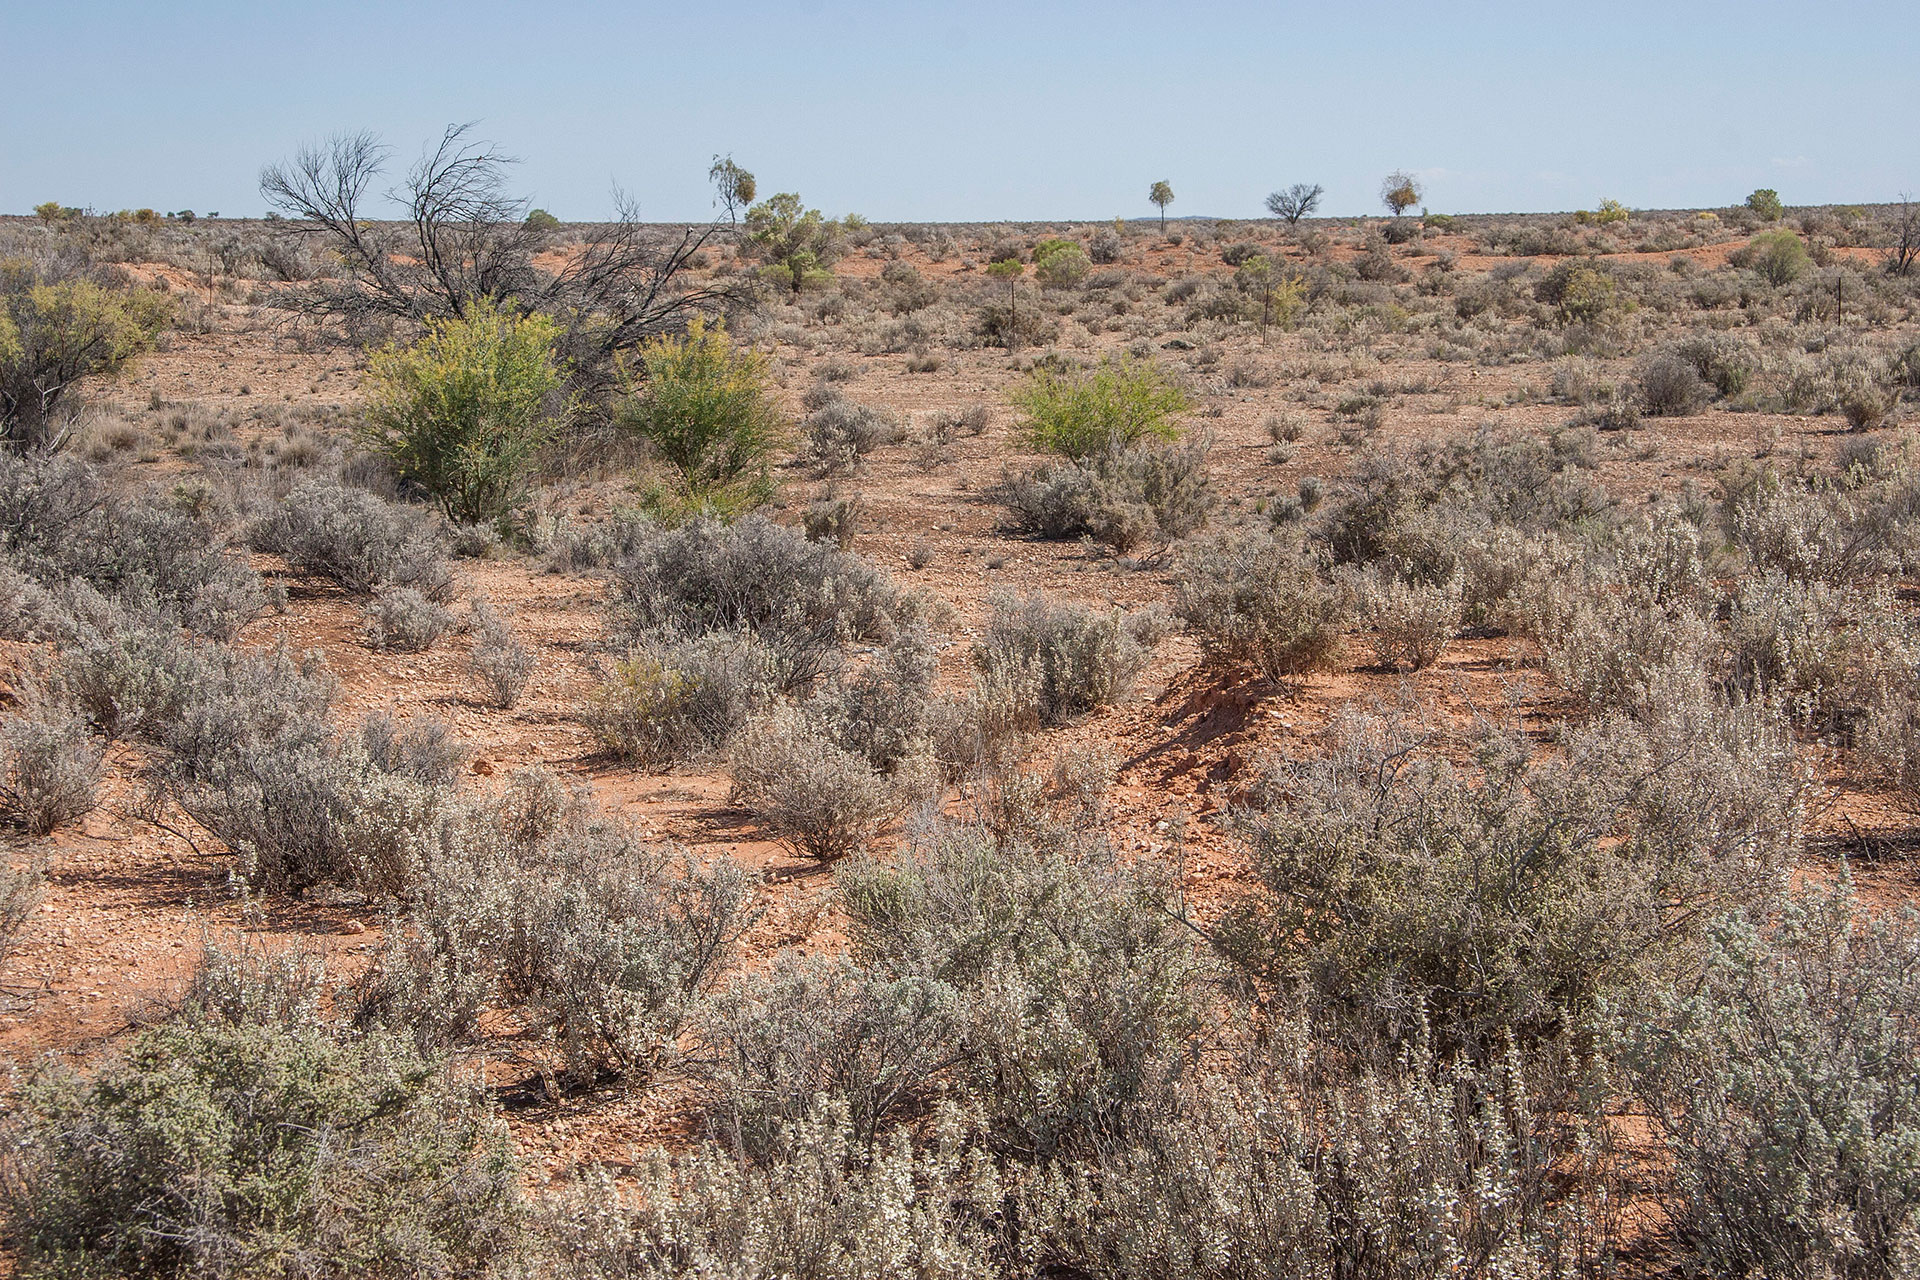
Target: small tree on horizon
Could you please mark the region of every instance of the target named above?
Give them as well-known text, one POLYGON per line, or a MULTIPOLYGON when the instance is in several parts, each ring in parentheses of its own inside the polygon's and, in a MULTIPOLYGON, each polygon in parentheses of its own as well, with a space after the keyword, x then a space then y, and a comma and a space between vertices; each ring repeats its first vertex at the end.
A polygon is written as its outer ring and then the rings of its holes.
POLYGON ((1771 222, 1779 220, 1784 214, 1784 206, 1775 189, 1756 189, 1745 200, 1746 207, 1766 221, 1771 222))
POLYGON ((708 178, 716 189, 716 201, 724 211, 730 225, 737 224, 740 216, 753 204, 758 185, 753 174, 737 165, 730 154, 725 157, 714 155, 708 178))
POLYGON ((1170 184, 1167 180, 1153 182, 1149 194, 1149 200, 1159 208, 1161 229, 1164 234, 1166 216, 1165 212, 1166 206, 1174 201, 1175 196, 1170 184))
POLYGON ((1320 184, 1296 183, 1283 191, 1272 192, 1265 200, 1266 207, 1271 215, 1284 221, 1291 227, 1296 226, 1301 219, 1312 214, 1318 207, 1325 190, 1320 184))
POLYGON ((831 285, 832 275, 827 269, 842 251, 841 224, 825 218, 818 209, 807 209, 798 193, 779 193, 748 209, 745 221, 749 239, 767 263, 766 274, 796 295, 807 288, 831 285))
POLYGON ((1403 171, 1396 170, 1388 175, 1383 181, 1380 194, 1383 203, 1396 219, 1402 216, 1406 210, 1421 202, 1424 194, 1422 187, 1413 176, 1403 171))

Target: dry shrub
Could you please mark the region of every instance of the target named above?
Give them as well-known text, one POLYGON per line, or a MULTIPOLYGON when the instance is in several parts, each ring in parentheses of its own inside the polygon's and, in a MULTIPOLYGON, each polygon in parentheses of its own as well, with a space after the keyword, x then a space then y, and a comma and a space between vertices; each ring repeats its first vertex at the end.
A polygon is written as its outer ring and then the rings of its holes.
POLYGON ((1158 1119, 1133 1141, 1107 1145, 1093 1159, 1044 1167, 1022 1187, 1018 1254, 1034 1267, 1095 1276, 1181 1275, 1220 1280, 1276 1280, 1333 1275, 1378 1278, 1446 1274, 1477 1261, 1501 1275, 1538 1278, 1580 1272, 1599 1265, 1605 1200, 1565 1171, 1591 1169, 1596 1130, 1541 1099, 1542 1074, 1516 1055, 1481 1066, 1419 1046, 1395 1064, 1355 1070, 1302 1023, 1279 1027, 1263 1071, 1199 1081, 1181 1112, 1158 1119))
POLYGON ((932 690, 939 663, 932 639, 923 628, 906 628, 854 672, 843 672, 815 696, 807 710, 827 727, 837 745, 867 760, 874 769, 887 775, 928 754, 933 709, 932 690))
POLYGON ((82 817, 96 806, 104 747, 83 713, 31 690, 0 726, 0 815, 32 836, 43 836, 82 817))
POLYGON ((1420 671, 1434 664, 1461 629, 1462 608, 1459 589, 1452 583, 1438 585, 1408 581, 1371 570, 1361 577, 1356 594, 1359 618, 1372 628, 1371 641, 1378 664, 1386 669, 1420 671))
POLYGON ((473 1275, 514 1245, 520 1218, 518 1175, 504 1131, 489 1117, 482 1093, 390 1035, 342 1036, 314 1017, 309 1001, 294 1002, 304 1016, 290 1017, 267 996, 271 981, 202 983, 235 998, 188 1005, 177 1017, 143 1031, 87 1077, 51 1061, 34 1069, 22 1089, 3 1193, 11 1240, 25 1270, 40 1275, 122 1274, 239 1277, 274 1275, 473 1275))
POLYGON ((469 673, 488 691, 495 706, 504 710, 514 707, 524 692, 536 664, 535 655, 515 634, 507 622, 491 609, 477 603, 473 607, 470 628, 474 639, 467 658, 469 673))
POLYGON ((276 511, 254 526, 254 547, 283 556, 295 571, 331 580, 352 595, 373 595, 378 588, 413 588, 432 601, 445 602, 453 587, 452 570, 433 522, 421 514, 362 490, 305 478, 296 485, 276 511))
POLYGON ((1651 729, 1612 719, 1569 742, 1566 762, 1531 761, 1520 738, 1494 737, 1480 744, 1480 769, 1465 773, 1424 752, 1405 724, 1348 714, 1334 725, 1323 757, 1278 763, 1239 822, 1267 892, 1246 900, 1225 931, 1229 953, 1366 1031, 1404 1038, 1425 1027, 1478 1055, 1495 1049, 1504 1037, 1549 1038, 1579 1027, 1600 999, 1681 973, 1711 909, 1767 899, 1794 848, 1803 791, 1784 729, 1749 708, 1726 711, 1704 704, 1651 729))
POLYGON ((846 640, 886 640, 913 609, 886 578, 866 561, 753 515, 729 526, 702 519, 652 537, 612 572, 614 622, 617 638, 629 643, 721 632, 749 632, 765 643, 779 660, 779 685, 788 692, 807 686, 830 669, 846 640))
POLYGON ((800 854, 826 863, 867 847, 901 811, 907 798, 902 789, 879 775, 865 758, 834 743, 826 725, 795 709, 782 709, 738 733, 729 752, 733 799, 750 809, 772 834, 800 854))
POLYGON ((1193 633, 1209 663, 1251 667, 1270 679, 1281 680, 1330 665, 1337 659, 1350 607, 1343 592, 1325 580, 1300 544, 1272 534, 1256 532, 1225 537, 1189 548, 1182 558, 1174 611, 1193 633))
POLYGON ((854 542, 865 514, 864 498, 859 494, 838 494, 830 492, 808 504, 802 515, 802 527, 808 540, 813 542, 830 543, 842 551, 848 550, 854 542))
POLYGON ((410 586, 377 590, 375 602, 367 609, 364 639, 374 649, 404 652, 423 652, 455 625, 454 616, 448 609, 410 586))
POLYGON ((1818 579, 1834 582, 1897 571, 1913 561, 1912 515, 1920 493, 1903 457, 1876 458, 1873 466, 1849 469, 1851 485, 1820 477, 1791 480, 1770 466, 1724 477, 1720 515, 1723 528, 1757 570, 1773 569, 1797 579, 1818 579), (1884 461, 1888 474, 1873 474, 1884 461))
POLYGON ((832 391, 816 406, 803 423, 806 441, 802 459, 821 476, 835 476, 856 470, 866 456, 881 446, 898 442, 904 434, 900 424, 888 414, 873 407, 858 404, 832 391))
POLYGON ((511 1010, 534 1038, 553 1044, 569 1079, 588 1084, 606 1077, 638 1082, 675 1057, 679 1034, 718 974, 746 919, 749 887, 745 871, 730 858, 702 864, 676 849, 643 846, 628 827, 595 814, 588 800, 542 772, 516 774, 503 795, 462 805, 422 874, 411 931, 389 935, 388 945, 355 994, 359 1021, 445 1042, 469 1036, 483 1005, 511 1010))
POLYGON ((1684 416, 1696 413, 1704 408, 1708 399, 1708 389, 1694 363, 1682 355, 1672 352, 1659 352, 1643 360, 1635 370, 1641 407, 1651 416, 1684 416))
POLYGON ((7 453, 0 457, 0 550, 16 575, 15 593, 31 582, 49 592, 80 585, 132 609, 161 617, 201 635, 227 639, 258 614, 266 601, 257 574, 231 549, 208 513, 196 513, 184 502, 115 493, 86 464, 57 455, 7 453))
POLYGON ((394 738, 375 720, 363 735, 337 735, 326 721, 333 687, 318 665, 295 663, 284 654, 258 655, 181 642, 176 635, 131 629, 91 640, 68 653, 60 676, 68 689, 105 701, 115 717, 115 732, 131 734, 149 750, 148 781, 155 798, 171 802, 235 852, 246 881, 268 891, 297 891, 328 880, 384 895, 405 896, 416 877, 418 859, 433 845, 455 758, 442 739, 430 733, 394 738))
POLYGON ((1658 989, 1646 1001, 1625 1003, 1613 1026, 1614 1048, 1663 1135, 1676 1172, 1668 1204, 1677 1237, 1706 1274, 1828 1275, 1891 1280, 1920 1268, 1920 1175, 1909 1154, 1920 1141, 1920 1102, 1912 1086, 1911 1064, 1920 1052, 1920 923, 1911 912, 1869 913, 1844 883, 1792 898, 1772 920, 1738 914, 1713 924, 1700 981, 1658 989))
POLYGON ((1142 443, 1097 453, 1085 458, 1054 463, 1004 478, 993 496, 1008 509, 1016 529, 1046 538, 1090 537, 1124 554, 1155 540, 1167 545, 1200 530, 1211 516, 1215 501, 1206 471, 1209 443, 1199 438, 1174 444, 1142 443))
POLYGON ((980 827, 935 825, 921 831, 908 849, 888 860, 857 858, 839 872, 855 960, 874 979, 926 978, 952 990, 964 1028, 960 1042, 971 1049, 946 1076, 949 1095, 983 1110, 998 1143, 1029 1158, 1088 1151, 1134 1130, 1183 1070, 1183 1059, 1198 1044, 1203 1022, 1200 994, 1207 967, 1189 932, 1168 908, 1173 888, 1157 866, 1121 866, 1096 839, 997 840, 980 827))
POLYGON ((856 1141, 870 1143, 883 1123, 932 1097, 937 1087, 935 1075, 962 1054, 960 997, 949 984, 921 976, 881 977, 864 974, 848 960, 780 956, 768 974, 744 977, 720 996, 706 1022, 708 1069, 724 1089, 719 1130, 736 1148, 757 1159, 774 1154, 793 1137, 793 1126, 811 1117, 823 1096, 843 1101, 856 1141))
POLYGON ((1114 701, 1129 688, 1150 655, 1159 621, 1145 613, 1129 618, 1115 612, 1103 614, 1077 603, 1054 603, 1038 594, 1021 599, 999 594, 992 601, 993 613, 984 632, 973 648, 973 663, 987 688, 1002 690, 1035 726, 1053 727, 1114 701))
POLYGON ((1796 722, 1826 731, 1846 731, 1892 687, 1908 683, 1902 674, 1912 669, 1913 654, 1889 591, 1790 579, 1774 570, 1735 581, 1726 602, 1722 661, 1726 686, 1745 697, 1771 700, 1786 708, 1796 722))
POLYGON ((615 663, 584 714, 589 727, 604 747, 622 760, 647 768, 659 768, 695 760, 723 750, 749 719, 773 700, 779 688, 779 660, 770 648, 751 633, 714 632, 691 639, 638 645, 615 663))

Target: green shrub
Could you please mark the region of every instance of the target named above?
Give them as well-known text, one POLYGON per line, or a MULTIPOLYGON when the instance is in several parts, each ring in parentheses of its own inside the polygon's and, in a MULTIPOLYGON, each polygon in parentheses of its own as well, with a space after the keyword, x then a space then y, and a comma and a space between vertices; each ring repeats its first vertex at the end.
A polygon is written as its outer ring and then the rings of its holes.
POLYGON ((1657 989, 1649 1002, 1621 1002, 1614 1045, 1666 1141, 1676 1171, 1671 1213, 1677 1235, 1703 1272, 1724 1275, 1819 1275, 1891 1280, 1920 1268, 1920 1100, 1911 1067, 1920 1050, 1920 971, 1914 963, 1920 928, 1911 911, 1870 913, 1844 883, 1836 889, 1813 889, 1789 902, 1769 925, 1743 915, 1715 922, 1702 981, 1657 989))
POLYGON ((1033 259, 1036 278, 1044 285, 1054 287, 1072 286, 1083 281, 1092 267, 1086 252, 1076 242, 1057 239, 1042 240, 1033 250, 1033 259))
POLYGON ((770 281, 796 295, 805 290, 830 287, 834 278, 829 268, 843 250, 840 223, 824 218, 818 209, 806 209, 800 197, 793 193, 779 193, 748 209, 745 222, 749 242, 767 264, 763 270, 770 281))
POLYGON ((1776 287, 1787 285, 1800 278, 1808 268, 1810 260, 1805 245, 1794 232, 1784 229, 1756 234, 1748 244, 1730 256, 1735 265, 1748 267, 1776 287))
POLYGON ((373 356, 369 364, 366 441, 373 450, 388 458, 402 477, 417 482, 434 496, 450 519, 463 524, 505 521, 522 505, 537 456, 551 435, 551 424, 569 411, 560 396, 565 372, 554 350, 561 331, 555 320, 541 314, 519 315, 484 301, 470 306, 464 315, 429 322, 428 334, 409 347, 391 346, 373 356))
POLYGON ((0 259, 0 441, 11 446, 51 447, 65 439, 69 424, 61 418, 61 402, 76 385, 87 379, 114 375, 147 349, 172 320, 173 303, 166 295, 146 290, 112 290, 85 279, 65 278, 20 259, 0 259))
POLYGON ((518 1176, 504 1133, 488 1118, 482 1097, 391 1036, 339 1039, 312 1022, 186 1018, 142 1032, 90 1079, 54 1065, 34 1070, 22 1090, 3 1191, 10 1238, 23 1274, 41 1276, 385 1277, 482 1275, 518 1236, 518 1176))
POLYGON ((722 324, 709 328, 697 317, 684 337, 661 337, 646 344, 640 353, 645 382, 632 387, 616 418, 622 428, 646 440, 675 474, 683 493, 696 500, 717 499, 732 507, 762 503, 772 492, 767 468, 784 443, 786 421, 772 395, 771 380, 763 355, 733 343, 722 324))
POLYGON ((1130 445, 1148 436, 1171 440, 1180 434, 1174 420, 1191 406, 1188 398, 1165 371, 1150 361, 1125 357, 1105 360, 1091 371, 1064 372, 1052 365, 1037 367, 1009 397, 1025 416, 1020 428, 1027 442, 1040 451, 1059 453, 1075 461, 1130 445))
POLYGON ((1604 323, 1614 315, 1618 307, 1616 282, 1611 275, 1579 263, 1561 263, 1535 289, 1535 297, 1554 306, 1561 324, 1599 325, 1604 323))
POLYGON ((1777 193, 1771 189, 1757 189, 1746 198, 1745 207, 1767 222, 1777 221, 1784 215, 1785 208, 1777 193))

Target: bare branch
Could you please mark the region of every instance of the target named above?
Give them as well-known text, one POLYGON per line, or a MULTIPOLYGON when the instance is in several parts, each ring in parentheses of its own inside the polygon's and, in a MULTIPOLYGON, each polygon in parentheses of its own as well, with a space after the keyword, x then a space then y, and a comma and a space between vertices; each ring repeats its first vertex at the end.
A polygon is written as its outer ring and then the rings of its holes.
MULTIPOLYGON (((320 280, 286 294, 282 306, 316 320, 341 322, 350 336, 364 337, 394 326, 461 314, 482 298, 552 315, 561 322, 563 351, 574 369, 574 391, 601 402, 616 384, 615 357, 653 336, 682 329, 695 313, 718 313, 737 305, 749 291, 728 280, 694 282, 695 255, 716 237, 733 234, 730 223, 648 228, 633 203, 616 190, 614 221, 584 228, 539 266, 533 261, 550 237, 526 223, 531 201, 511 191, 507 179, 517 160, 473 136, 471 123, 450 126, 389 195, 407 211, 404 222, 370 221, 364 203, 390 154, 371 134, 342 135, 261 172, 261 190, 273 207, 298 220, 294 229, 323 237, 347 265, 345 280, 320 280)), ((736 167, 727 174, 734 195, 751 193, 751 176, 736 167)))

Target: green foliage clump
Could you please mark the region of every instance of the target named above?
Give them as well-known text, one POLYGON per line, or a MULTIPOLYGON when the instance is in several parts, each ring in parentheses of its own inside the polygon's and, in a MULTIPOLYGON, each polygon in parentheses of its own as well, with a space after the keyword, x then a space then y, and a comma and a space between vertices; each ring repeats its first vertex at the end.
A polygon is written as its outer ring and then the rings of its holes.
POLYGON ((1785 207, 1774 189, 1757 189, 1748 196, 1745 202, 1746 208, 1768 222, 1776 221, 1784 215, 1785 207))
POLYGON ((1074 285, 1083 281, 1091 269, 1091 262, 1084 249, 1075 241, 1054 238, 1042 240, 1032 251, 1036 277, 1045 285, 1057 287, 1074 285))
POLYGON ((540 208, 535 208, 529 212, 525 220, 526 226, 533 230, 546 232, 557 230, 561 225, 561 221, 547 210, 540 208))
POLYGON ((1558 285, 1555 303, 1558 316, 1563 324, 1596 325, 1602 323, 1615 312, 1617 304, 1617 287, 1611 276, 1588 267, 1580 266, 1568 271, 1558 285))
POLYGON ((772 484, 767 468, 785 440, 785 418, 774 399, 766 360, 759 352, 735 344, 720 323, 710 327, 697 317, 683 337, 661 337, 646 344, 639 353, 645 381, 632 388, 616 419, 622 428, 646 440, 675 473, 682 495, 696 504, 731 513, 758 505, 771 496, 772 484))
POLYGON ((1380 190, 1380 199, 1397 220, 1408 209, 1419 203, 1425 197, 1422 185, 1408 173, 1396 170, 1383 179, 1380 190))
POLYGON ((1731 257, 1736 265, 1748 267, 1775 286, 1784 286, 1800 278, 1807 270, 1810 259, 1805 245, 1795 233, 1783 228, 1757 234, 1731 257))
POLYGON ((112 376, 145 351, 173 317, 173 306, 165 295, 149 291, 109 289, 87 279, 56 279, 25 261, 0 259, 0 442, 16 446, 56 446, 67 433, 57 413, 62 400, 75 384, 89 378, 112 376))
POLYGON ((1011 402, 1024 413, 1023 434, 1032 447, 1078 460, 1126 447, 1149 435, 1170 441, 1180 434, 1174 420, 1189 409, 1192 401, 1167 372, 1151 361, 1125 357, 1107 359, 1091 370, 1066 372, 1050 364, 1036 368, 1010 395, 1011 402))
POLYGON ((523 503, 536 458, 568 406, 559 400, 565 370, 554 352, 560 329, 551 318, 538 314, 519 316, 502 306, 481 301, 461 316, 430 322, 428 334, 410 347, 391 346, 371 358, 365 440, 400 472, 432 493, 450 519, 465 524, 506 521, 523 503))
POLYGON ((842 252, 842 229, 839 223, 825 218, 819 210, 806 208, 799 194, 781 192, 748 209, 745 222, 749 240, 765 262, 765 274, 774 283, 796 295, 804 290, 829 287, 834 278, 829 268, 842 252))

